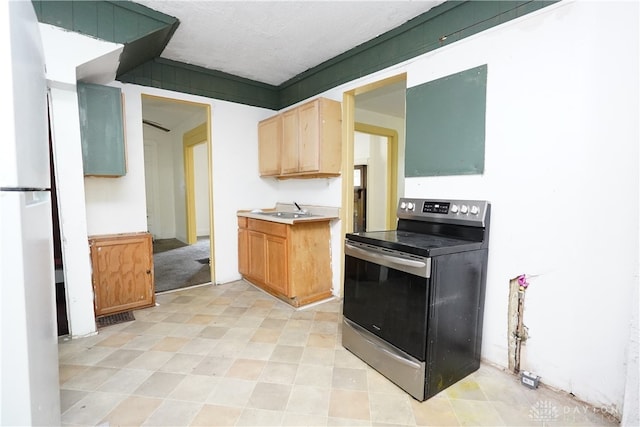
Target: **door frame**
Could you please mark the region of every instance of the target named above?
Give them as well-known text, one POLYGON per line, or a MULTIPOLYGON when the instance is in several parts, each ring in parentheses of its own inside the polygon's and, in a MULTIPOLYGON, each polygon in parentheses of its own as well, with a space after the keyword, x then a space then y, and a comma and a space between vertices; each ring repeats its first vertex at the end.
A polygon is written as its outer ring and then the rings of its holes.
MULTIPOLYGON (((186 132, 183 136, 183 149, 185 192, 186 222, 186 235, 188 244, 194 244, 197 240, 196 213, 195 200, 196 196, 195 185, 195 180, 194 151, 195 147, 202 144, 207 144, 207 154, 209 158, 210 148, 207 136, 207 124, 204 123, 186 132)), ((208 165, 209 180, 208 189, 211 194, 211 179, 210 168, 208 165)), ((211 210, 211 203, 209 203, 210 207, 211 210)))
POLYGON ((211 283, 215 283, 215 264, 213 261, 215 257, 214 249, 213 192, 212 151, 210 124, 210 107, 207 105, 207 120, 200 125, 186 132, 183 136, 183 153, 185 188, 186 228, 187 244, 195 244, 197 240, 195 193, 194 161, 193 159, 194 149, 197 145, 206 144, 207 152, 208 191, 209 223, 209 261, 211 277, 211 283))
MULTIPOLYGON (((342 194, 341 201, 342 205, 340 218, 341 224, 341 246, 340 269, 340 295, 344 295, 344 247, 345 235, 353 231, 353 180, 354 154, 355 112, 355 99, 356 95, 366 93, 387 85, 402 81, 406 81, 407 73, 397 75, 359 87, 343 93, 342 114, 342 194)), ((397 167, 397 157, 396 162, 397 167)))
MULTIPOLYGON (((165 101, 169 103, 184 104, 189 104, 200 107, 204 109, 206 119, 204 123, 189 131, 183 135, 183 155, 187 154, 184 145, 186 135, 193 131, 197 130, 194 134, 189 136, 197 139, 201 138, 199 142, 206 141, 208 154, 207 158, 208 176, 209 233, 209 247, 210 261, 211 283, 215 283, 215 247, 214 243, 215 239, 214 226, 213 195, 213 162, 211 130, 212 126, 211 109, 211 105, 208 104, 161 96, 143 93, 141 98, 153 98, 165 101)), ((185 169, 185 193, 194 190, 193 183, 193 179, 190 180, 191 184, 191 190, 189 188, 186 169, 187 167, 186 155, 183 161, 185 169)), ((193 161, 191 160, 189 167, 193 177, 193 161)), ((192 223, 193 229, 195 233, 195 208, 194 210, 194 219, 192 223)), ((189 218, 187 201, 184 201, 187 207, 186 216, 189 218)), ((187 238, 189 235, 189 229, 187 228, 187 238)), ((194 203, 196 198, 193 198, 194 203)))

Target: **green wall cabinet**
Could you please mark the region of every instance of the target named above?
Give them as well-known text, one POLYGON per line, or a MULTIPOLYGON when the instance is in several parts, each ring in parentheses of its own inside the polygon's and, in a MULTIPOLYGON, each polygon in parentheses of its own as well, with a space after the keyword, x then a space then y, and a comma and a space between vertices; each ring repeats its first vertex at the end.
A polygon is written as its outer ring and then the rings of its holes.
POLYGON ((124 135, 123 107, 121 90, 118 88, 78 82, 77 88, 79 107, 84 176, 93 176, 118 177, 126 175, 126 149, 124 135))

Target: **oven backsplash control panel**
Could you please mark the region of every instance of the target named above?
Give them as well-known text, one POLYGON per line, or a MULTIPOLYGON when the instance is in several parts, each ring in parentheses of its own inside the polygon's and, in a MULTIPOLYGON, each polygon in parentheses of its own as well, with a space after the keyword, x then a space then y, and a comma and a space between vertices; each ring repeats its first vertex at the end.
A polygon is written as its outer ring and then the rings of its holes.
POLYGON ((397 213, 398 218, 436 222, 444 222, 461 224, 480 227, 484 227, 489 204, 487 201, 471 200, 456 200, 444 199, 440 200, 432 199, 400 198, 397 213))

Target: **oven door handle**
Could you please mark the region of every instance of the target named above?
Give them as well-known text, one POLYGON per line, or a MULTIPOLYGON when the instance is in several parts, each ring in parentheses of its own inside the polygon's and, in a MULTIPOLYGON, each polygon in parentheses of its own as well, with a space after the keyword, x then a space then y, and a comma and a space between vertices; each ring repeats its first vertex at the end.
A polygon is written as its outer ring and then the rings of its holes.
POLYGON ((423 277, 428 278, 430 277, 430 259, 426 257, 425 261, 413 260, 385 254, 378 253, 355 246, 345 242, 346 253, 357 257, 364 260, 383 265, 423 277))

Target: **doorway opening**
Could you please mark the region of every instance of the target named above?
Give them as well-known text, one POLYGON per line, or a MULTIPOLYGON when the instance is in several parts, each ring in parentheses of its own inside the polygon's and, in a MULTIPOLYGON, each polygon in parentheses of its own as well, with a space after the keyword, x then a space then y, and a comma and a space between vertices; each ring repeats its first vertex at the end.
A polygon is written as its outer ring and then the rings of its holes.
MULTIPOLYGON (((406 73, 395 76, 354 89, 343 94, 343 134, 342 171, 354 171, 354 167, 358 165, 354 151, 356 136, 359 133, 382 137, 386 144, 386 158, 385 162, 386 178, 385 188, 371 186, 371 180, 366 191, 368 195, 382 191, 386 192, 385 202, 375 208, 369 208, 366 227, 370 230, 372 225, 370 214, 372 209, 385 212, 384 217, 385 230, 395 228, 397 200, 404 194, 404 150, 406 83, 406 73)), ((341 212, 342 236, 354 231, 354 195, 354 173, 342 173, 342 207, 341 212)), ((341 284, 344 278, 344 257, 341 257, 341 284)))
POLYGON ((356 164, 354 167, 354 188, 353 229, 354 232, 359 232, 366 231, 367 223, 367 168, 366 164, 356 164))
POLYGON ((142 95, 146 202, 148 231, 153 235, 155 282, 156 293, 207 283, 214 283, 213 252, 214 242, 213 225, 212 171, 210 105, 148 95, 142 95))
POLYGON ((365 185, 373 190, 363 206, 365 217, 369 218, 363 231, 387 230, 394 228, 395 213, 398 189, 398 133, 393 129, 361 123, 355 123, 354 148, 354 174, 358 167, 366 165, 368 170, 365 176, 365 185))

